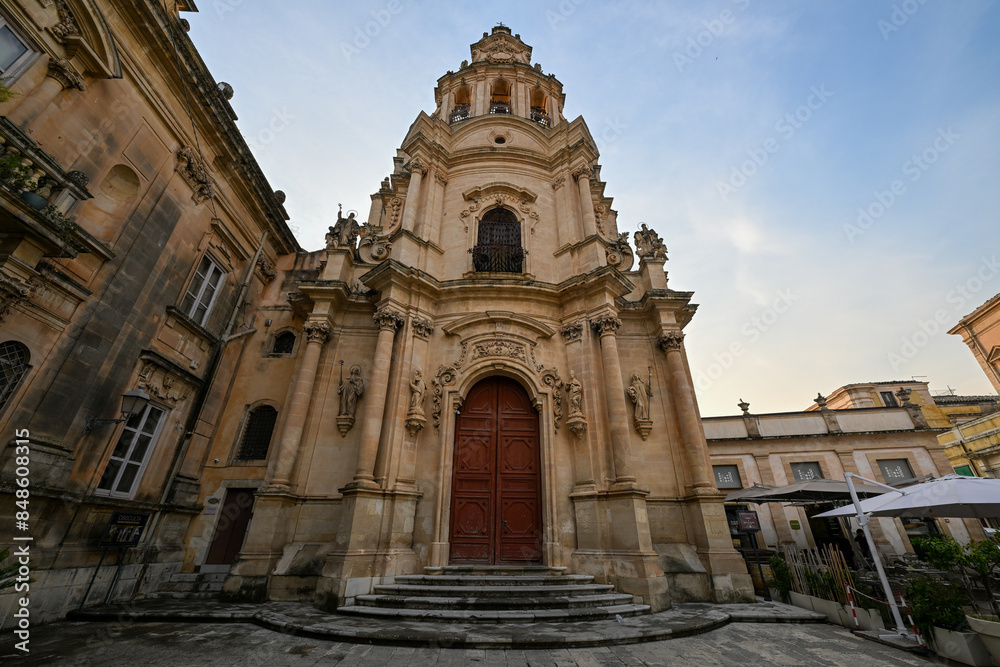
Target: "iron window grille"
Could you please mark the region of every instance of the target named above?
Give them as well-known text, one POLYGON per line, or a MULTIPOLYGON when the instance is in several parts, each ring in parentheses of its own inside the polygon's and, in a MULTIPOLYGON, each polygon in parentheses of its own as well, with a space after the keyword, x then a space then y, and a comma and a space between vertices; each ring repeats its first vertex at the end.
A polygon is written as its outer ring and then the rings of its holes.
POLYGON ((22 343, 15 341, 7 341, 0 344, 0 411, 1 413, 14 394, 30 367, 28 363, 30 356, 28 348, 22 343))
POLYGON ((545 127, 549 127, 552 120, 542 107, 534 106, 530 108, 530 119, 535 122, 545 127))
POLYGON ((463 104, 456 104, 450 113, 449 122, 452 123, 465 120, 471 117, 471 105, 467 103, 463 104))
POLYGON ((274 339, 271 352, 272 356, 291 354, 293 352, 296 338, 295 334, 289 331, 278 334, 274 339))
POLYGON ((478 272, 496 272, 519 273, 523 272, 523 262, 526 252, 521 246, 520 224, 513 212, 504 208, 496 208, 486 213, 479 224, 478 243, 469 251, 473 256, 474 269, 478 272))
POLYGON ((277 417, 277 410, 271 406, 263 405, 252 410, 249 414, 236 458, 240 460, 262 460, 266 458, 277 417))

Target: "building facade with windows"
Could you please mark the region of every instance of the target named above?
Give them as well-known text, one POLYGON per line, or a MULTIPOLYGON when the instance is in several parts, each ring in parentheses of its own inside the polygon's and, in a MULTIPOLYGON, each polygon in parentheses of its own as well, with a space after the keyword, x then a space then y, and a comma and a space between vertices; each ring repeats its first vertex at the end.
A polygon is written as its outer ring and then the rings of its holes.
POLYGON ((223 594, 231 600, 310 599, 330 611, 398 575, 459 564, 540 564, 591 574, 661 610, 676 600, 751 600, 751 579, 728 538, 721 493, 715 488, 681 332, 693 315, 692 294, 667 287, 665 245, 643 224, 633 252, 601 179, 596 144, 583 119, 564 118, 562 84, 531 61, 532 49, 500 25, 471 46, 471 58, 437 80, 436 110, 418 115, 393 159, 393 171, 372 196, 366 223, 340 212, 321 251, 278 259, 280 278, 266 288, 219 423, 205 453, 200 502, 206 509, 191 523, 185 569, 229 568, 223 594), (235 525, 246 522, 245 537, 238 553, 226 552, 235 525), (271 437, 264 434, 264 405, 278 410, 271 437))
MULTIPOLYGON (((9 2, 0 6, 0 72, 11 95, 0 107, 0 430, 0 518, 6 535, 19 511, 27 512, 32 557, 31 614, 35 622, 54 619, 79 605, 102 554, 101 544, 113 513, 123 511, 149 518, 140 545, 128 551, 114 597, 123 599, 153 591, 182 567, 189 524, 200 512, 200 476, 206 445, 221 422, 220 406, 248 337, 251 315, 274 277, 277 259, 300 250, 287 225, 281 196, 269 187, 235 125, 228 86, 214 81, 188 38, 180 12, 195 9, 192 2, 56 0, 52 2, 9 2), (27 508, 15 505, 14 432, 26 430, 30 454, 27 508), (123 416, 123 396, 142 399, 123 416)), ((242 456, 259 456, 261 436, 274 422, 278 406, 263 403, 250 413, 242 456)), ((88 605, 103 601, 114 572, 112 551, 93 586, 88 605)), ((0 615, 9 623, 13 595, 0 596, 0 615)))
MULTIPOLYGON (((905 391, 891 397, 897 403, 847 408, 842 401, 838 409, 831 409, 829 399, 819 396, 814 410, 753 415, 747 403, 741 403, 744 413, 738 416, 714 417, 703 420, 717 487, 727 493, 758 484, 779 487, 815 479, 842 479, 847 471, 890 486, 926 476, 938 477, 954 472, 944 447, 937 439, 946 429, 929 426, 924 405, 911 401, 905 391)), ((745 501, 726 503, 733 527, 738 509, 757 509, 761 521, 760 546, 812 548, 832 543, 848 556, 853 550, 854 521, 811 518, 832 506, 783 503, 751 504, 745 501)), ((984 537, 978 521, 970 519, 941 519, 933 520, 876 518, 870 524, 878 548, 888 554, 902 554, 913 551, 908 538, 934 531, 949 534, 962 542, 984 537)), ((735 529, 732 535, 735 543, 747 542, 735 529)), ((868 385, 849 385, 834 393, 843 396, 848 388, 868 385)), ((868 390, 863 395, 871 400, 868 390)))
POLYGON ((997 294, 960 320, 948 333, 961 336, 983 370, 993 387, 1000 393, 1000 294, 997 294))

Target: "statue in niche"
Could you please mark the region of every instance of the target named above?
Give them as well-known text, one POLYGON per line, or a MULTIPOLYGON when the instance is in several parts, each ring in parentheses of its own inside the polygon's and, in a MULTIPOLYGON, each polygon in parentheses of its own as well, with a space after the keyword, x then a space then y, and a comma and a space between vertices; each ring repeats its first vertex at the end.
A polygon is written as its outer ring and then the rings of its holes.
POLYGON ((641 230, 636 232, 634 238, 639 258, 643 259, 647 258, 667 260, 667 250, 663 241, 655 231, 648 228, 646 224, 642 222, 641 230))
POLYGON ((565 384, 565 389, 567 394, 569 407, 569 416, 572 417, 582 415, 582 396, 583 390, 582 385, 575 375, 574 371, 570 370, 569 380, 565 384))
POLYGON ((356 221, 354 212, 350 212, 347 218, 342 217, 342 207, 338 211, 338 219, 334 226, 329 227, 329 232, 327 236, 328 243, 335 247, 346 247, 353 248, 361 230, 361 225, 356 221))
POLYGON ((338 391, 340 395, 340 407, 339 416, 348 416, 353 418, 356 415, 357 403, 364 390, 364 382, 361 376, 361 368, 357 364, 351 367, 349 376, 346 380, 341 379, 340 385, 338 391))
POLYGON ((653 394, 648 384, 643 381, 637 372, 632 374, 631 383, 627 391, 628 394, 634 404, 634 421, 641 422, 649 421, 649 400, 653 394))
POLYGON ((410 382, 410 387, 411 393, 408 413, 412 415, 417 414, 423 415, 423 400, 426 389, 426 384, 422 377, 422 372, 418 369, 413 371, 412 378, 410 382))
POLYGON ((426 420, 424 412, 423 401, 426 390, 426 385, 423 379, 421 370, 415 369, 409 384, 411 392, 409 406, 405 423, 405 427, 411 436, 414 436, 425 426, 426 420))

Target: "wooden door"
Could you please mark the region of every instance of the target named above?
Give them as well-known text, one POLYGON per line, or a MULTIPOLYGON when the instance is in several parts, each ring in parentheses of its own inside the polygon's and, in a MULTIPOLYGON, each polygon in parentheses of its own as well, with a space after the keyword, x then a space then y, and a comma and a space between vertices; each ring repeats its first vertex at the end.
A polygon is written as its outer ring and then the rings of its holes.
POLYGON ((206 564, 233 564, 242 546, 252 514, 255 488, 231 488, 227 490, 220 517, 217 522, 214 536, 206 560, 206 564))
POLYGON ((450 557, 452 563, 536 563, 541 561, 541 497, 538 416, 523 388, 514 381, 504 378, 492 378, 478 383, 470 392, 457 419, 452 489, 450 557))

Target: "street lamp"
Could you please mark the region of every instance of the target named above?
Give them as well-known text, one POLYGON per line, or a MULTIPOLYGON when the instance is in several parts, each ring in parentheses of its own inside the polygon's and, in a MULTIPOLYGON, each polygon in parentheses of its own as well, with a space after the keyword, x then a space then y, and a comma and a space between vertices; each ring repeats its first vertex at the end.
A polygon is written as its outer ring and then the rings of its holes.
POLYGON ((84 433, 85 435, 95 429, 100 425, 112 423, 122 423, 132 416, 141 413, 150 401, 150 396, 140 389, 136 389, 125 393, 122 397, 121 418, 117 419, 99 418, 91 416, 87 418, 84 433))

